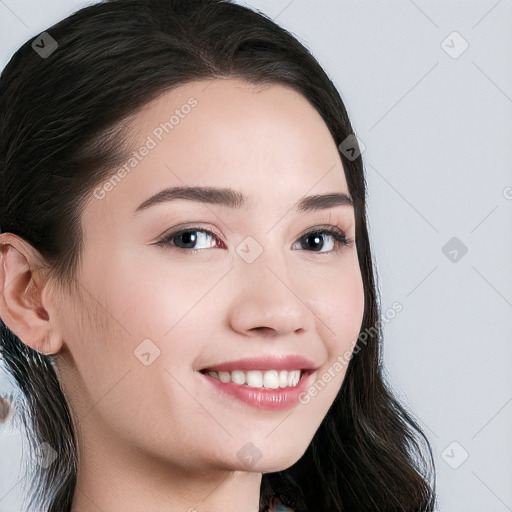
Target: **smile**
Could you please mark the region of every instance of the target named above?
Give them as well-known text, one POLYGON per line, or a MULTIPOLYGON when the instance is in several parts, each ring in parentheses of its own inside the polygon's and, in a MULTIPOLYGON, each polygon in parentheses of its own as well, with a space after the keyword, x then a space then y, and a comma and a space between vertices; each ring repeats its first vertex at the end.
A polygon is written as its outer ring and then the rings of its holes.
POLYGON ((246 371, 242 370, 226 371, 207 371, 206 373, 212 377, 219 380, 224 383, 228 383, 232 382, 239 385, 245 385, 254 388, 258 388, 275 389, 280 388, 295 387, 301 378, 302 370, 254 370, 246 371))
POLYGON ((264 371, 258 370, 241 371, 243 370, 223 371, 203 370, 198 372, 207 382, 213 392, 212 400, 225 399, 241 402, 257 409, 269 411, 281 411, 288 410, 300 404, 300 397, 312 383, 317 372, 309 369, 304 370, 268 370, 264 371), (278 387, 268 387, 263 384, 275 385, 277 380, 278 387), (286 378, 286 383, 284 387, 279 386, 280 381, 284 383, 286 378), (243 378, 244 383, 236 383, 242 381, 243 378))

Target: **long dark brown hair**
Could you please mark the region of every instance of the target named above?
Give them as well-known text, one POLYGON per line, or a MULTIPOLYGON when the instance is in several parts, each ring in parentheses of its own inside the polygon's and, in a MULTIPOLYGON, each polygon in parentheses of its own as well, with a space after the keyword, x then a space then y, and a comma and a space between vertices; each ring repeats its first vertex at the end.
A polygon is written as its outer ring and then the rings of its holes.
MULTIPOLYGON (((72 283, 82 250, 81 210, 93 191, 126 157, 124 121, 150 101, 172 88, 196 80, 237 77, 253 84, 286 84, 302 94, 322 116, 337 146, 354 133, 339 93, 315 58, 296 38, 263 14, 225 0, 108 0, 82 9, 46 30, 58 46, 43 57, 28 40, 12 57, 0 76, 0 165, 1 179, 0 230, 17 234, 39 251, 55 279, 62 283, 72 283)), ((382 365, 381 313, 367 227, 365 178, 361 156, 349 158, 339 150, 355 209, 357 250, 364 287, 365 307, 361 330, 365 339, 349 363, 342 387, 303 456, 290 469, 262 475, 260 512, 266 511, 274 495, 299 512, 416 512, 433 511, 435 499, 435 472, 430 444, 415 419, 394 397, 384 377, 382 365)), ((23 402, 22 419, 33 449, 46 441, 59 455, 49 468, 32 467, 31 503, 38 511, 69 512, 76 486, 78 456, 76 435, 68 406, 55 371, 55 355, 45 355, 26 346, 2 321, 1 353, 6 368, 19 387, 23 402)))

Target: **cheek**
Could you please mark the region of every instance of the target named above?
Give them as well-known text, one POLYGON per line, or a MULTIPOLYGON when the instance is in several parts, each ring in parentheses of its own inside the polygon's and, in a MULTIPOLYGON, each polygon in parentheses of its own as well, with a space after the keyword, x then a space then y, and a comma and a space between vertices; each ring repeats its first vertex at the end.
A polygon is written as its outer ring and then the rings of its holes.
POLYGON ((364 289, 360 271, 358 269, 353 272, 345 274, 337 279, 330 280, 328 286, 311 301, 311 303, 318 318, 317 326, 328 349, 337 353, 343 352, 354 343, 358 336, 361 328, 364 311, 364 289))
POLYGON ((306 421, 316 429, 319 423, 315 419, 322 419, 336 398, 343 383, 348 365, 352 356, 354 345, 360 332, 364 310, 364 291, 362 279, 359 269, 352 268, 355 272, 337 273, 328 280, 329 285, 317 293, 315 297, 310 301, 310 305, 317 318, 316 327, 327 352, 327 357, 325 363, 319 370, 313 382, 299 398, 307 413, 306 421))
POLYGON ((95 291, 102 311, 98 314, 108 317, 107 321, 115 331, 117 340, 128 339, 132 349, 145 338, 153 339, 158 344, 166 339, 166 335, 181 319, 186 318, 187 313, 208 289, 208 281, 204 280, 196 282, 183 276, 178 267, 166 273, 156 266, 146 265, 141 261, 125 262, 119 258, 114 269, 101 280, 90 285, 95 291))

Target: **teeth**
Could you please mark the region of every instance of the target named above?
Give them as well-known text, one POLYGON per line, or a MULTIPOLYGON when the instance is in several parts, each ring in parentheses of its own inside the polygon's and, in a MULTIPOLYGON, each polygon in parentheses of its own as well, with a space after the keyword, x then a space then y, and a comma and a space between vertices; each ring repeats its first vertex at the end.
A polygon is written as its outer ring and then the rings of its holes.
MULTIPOLYGON (((246 380, 245 372, 236 370, 236 371, 231 372, 231 379, 230 377, 231 382, 233 382, 237 384, 245 384, 246 380)), ((225 372, 228 374, 229 376, 229 372, 225 372)))
POLYGON ((259 388, 263 387, 263 375, 261 371, 248 371, 246 375, 246 382, 248 386, 252 387, 259 388))
POLYGON ((299 382, 301 375, 301 370, 285 371, 287 370, 271 370, 263 371, 255 370, 247 371, 235 370, 231 372, 225 371, 207 371, 208 374, 224 383, 228 383, 232 382, 241 385, 248 385, 249 387, 275 389, 289 387, 295 387, 299 382))

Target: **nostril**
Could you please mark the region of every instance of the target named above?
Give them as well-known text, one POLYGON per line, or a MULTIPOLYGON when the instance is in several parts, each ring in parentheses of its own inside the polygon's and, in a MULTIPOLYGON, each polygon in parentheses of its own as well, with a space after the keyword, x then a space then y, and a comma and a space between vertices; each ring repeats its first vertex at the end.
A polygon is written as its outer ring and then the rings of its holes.
POLYGON ((274 336, 276 333, 274 329, 272 328, 267 327, 263 326, 264 327, 257 327, 250 329, 252 331, 256 331, 261 333, 266 336, 274 336))

